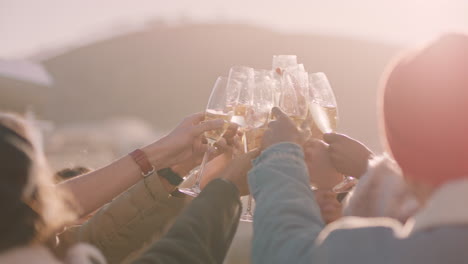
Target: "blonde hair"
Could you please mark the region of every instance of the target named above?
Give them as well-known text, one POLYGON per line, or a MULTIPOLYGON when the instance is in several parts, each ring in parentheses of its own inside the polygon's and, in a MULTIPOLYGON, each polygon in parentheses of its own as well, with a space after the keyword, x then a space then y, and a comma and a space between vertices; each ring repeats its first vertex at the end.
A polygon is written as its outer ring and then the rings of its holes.
MULTIPOLYGON (((27 120, 17 114, 0 112, 0 124, 15 132, 31 144, 32 148, 30 169, 27 172, 28 175, 21 175, 26 177, 26 183, 22 186, 18 186, 22 191, 21 195, 14 197, 21 197, 21 201, 13 201, 16 202, 21 202, 28 205, 14 210, 31 210, 35 212, 13 214, 18 217, 25 216, 33 217, 33 227, 29 226, 33 234, 28 234, 24 237, 29 241, 19 241, 15 242, 26 244, 36 242, 41 243, 69 223, 76 219, 76 215, 71 206, 73 204, 69 194, 59 190, 54 184, 53 175, 50 170, 43 150, 41 134, 39 130, 31 120, 27 120)), ((8 248, 8 241, 2 241, 3 246, 0 250, 8 248)), ((0 178, 12 177, 14 175, 5 175, 0 178)), ((20 222, 25 219, 12 219, 20 222)), ((15 225, 16 229, 22 228, 15 225)), ((0 240, 9 239, 5 237, 0 240)), ((21 245, 10 245, 12 247, 21 245)), ((6 208, 0 208, 1 211, 6 208)), ((23 222, 31 224, 28 221, 23 222)), ((20 230, 11 230, 13 232, 20 230)), ((28 164, 23 165, 28 167, 28 164)), ((3 237, 2 233, 0 237, 3 237)))

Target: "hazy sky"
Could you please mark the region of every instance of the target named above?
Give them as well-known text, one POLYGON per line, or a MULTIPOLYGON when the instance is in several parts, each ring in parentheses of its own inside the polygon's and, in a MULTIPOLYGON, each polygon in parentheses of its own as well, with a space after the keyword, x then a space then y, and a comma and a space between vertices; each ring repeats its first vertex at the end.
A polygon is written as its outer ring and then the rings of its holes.
POLYGON ((176 22, 183 16, 199 22, 225 21, 250 23, 288 32, 320 32, 349 35, 369 39, 407 44, 419 41, 448 30, 468 30, 468 0, 295 0, 268 1, 258 0, 234 0, 230 1, 218 0, 0 0, 0 58, 21 58, 32 54, 44 48, 52 49, 79 42, 83 39, 104 32, 112 27, 117 28, 122 25, 138 25, 157 17, 176 22))

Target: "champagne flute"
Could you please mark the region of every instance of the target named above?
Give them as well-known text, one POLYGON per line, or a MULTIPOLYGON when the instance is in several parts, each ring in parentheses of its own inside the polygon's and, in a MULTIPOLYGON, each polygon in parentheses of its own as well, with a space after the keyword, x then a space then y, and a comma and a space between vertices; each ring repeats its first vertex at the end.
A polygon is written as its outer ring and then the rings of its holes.
POLYGON ((301 128, 307 116, 308 110, 308 89, 309 85, 307 72, 303 71, 300 66, 296 65, 296 66, 285 69, 282 75, 282 86, 280 98, 279 102, 279 106, 294 122, 298 128, 301 128))
MULTIPOLYGON (((220 119, 224 120, 224 126, 218 129, 207 131, 204 133, 210 147, 212 147, 224 134, 229 126, 229 122, 232 116, 232 112, 227 106, 227 85, 228 81, 226 77, 218 77, 213 88, 207 104, 205 115, 205 121, 211 120, 220 119)), ((181 192, 191 196, 195 197, 201 192, 200 183, 201 178, 203 174, 205 165, 208 160, 209 154, 207 150, 204 155, 200 166, 198 170, 194 172, 195 174, 195 183, 190 187, 180 189, 181 192)), ((190 179, 192 174, 185 179, 190 179)))
POLYGON ((280 74, 284 69, 297 65, 297 56, 295 55, 274 55, 273 57, 272 66, 273 70, 280 74))
MULTIPOLYGON (((313 73, 309 75, 309 93, 310 97, 309 106, 309 113, 308 124, 311 132, 311 136, 318 139, 323 139, 323 134, 325 133, 336 132, 338 121, 338 113, 336 99, 328 79, 324 73, 320 72, 318 73, 313 73)), ((356 184, 357 180, 347 175, 344 180, 333 188, 334 193, 341 193, 346 192, 356 184)))
MULTIPOLYGON (((247 129, 246 116, 251 115, 252 111, 253 88, 255 84, 254 79, 255 73, 254 69, 249 67, 243 66, 235 66, 230 69, 228 84, 228 103, 232 108, 234 113, 231 119, 231 123, 236 123, 240 132, 245 133, 246 129, 247 129)), ((248 201, 251 203, 251 200, 248 201)), ((245 152, 245 146, 244 149, 245 152)))
MULTIPOLYGON (((245 117, 245 124, 244 133, 242 138, 245 152, 251 151, 260 147, 262 138, 267 128, 270 112, 274 104, 274 92, 271 88, 272 81, 273 83, 271 72, 266 70, 255 70, 255 85, 252 92, 252 101, 251 106, 245 117)), ((251 194, 248 197, 246 210, 241 217, 240 220, 246 222, 252 222, 253 220, 252 206, 253 200, 251 194)))
POLYGON ((252 102, 252 89, 254 85, 254 69, 250 67, 242 66, 234 66, 230 68, 229 76, 227 86, 227 98, 228 104, 233 110, 233 114, 231 122, 236 123, 239 127, 240 132, 245 126, 245 116, 252 102))

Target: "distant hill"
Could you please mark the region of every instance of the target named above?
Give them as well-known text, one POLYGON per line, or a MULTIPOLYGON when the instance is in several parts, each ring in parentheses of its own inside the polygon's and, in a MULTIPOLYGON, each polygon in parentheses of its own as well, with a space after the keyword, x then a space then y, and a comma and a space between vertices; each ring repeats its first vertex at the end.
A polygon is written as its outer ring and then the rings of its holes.
POLYGON ((63 122, 83 120, 96 120, 119 115, 136 115, 150 121, 156 128, 167 131, 179 122, 181 118, 190 113, 203 110, 214 81, 218 75, 226 75, 231 65, 248 65, 258 68, 270 68, 273 54, 296 54, 309 72, 322 71, 328 75, 335 90, 339 105, 340 119, 340 130, 367 143, 376 150, 380 148, 377 136, 376 113, 376 94, 379 77, 390 58, 398 51, 398 47, 337 36, 285 34, 247 25, 226 25, 204 24, 169 26, 159 24, 142 31, 120 36, 75 49, 57 56, 48 58, 42 61, 55 80, 55 84, 45 116, 57 122, 63 122))

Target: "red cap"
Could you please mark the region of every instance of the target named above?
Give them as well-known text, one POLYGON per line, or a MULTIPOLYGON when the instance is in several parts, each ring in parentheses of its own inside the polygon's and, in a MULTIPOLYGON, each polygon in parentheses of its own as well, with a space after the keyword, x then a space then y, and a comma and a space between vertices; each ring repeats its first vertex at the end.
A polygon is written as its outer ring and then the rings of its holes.
POLYGON ((390 72, 387 76, 384 87, 382 107, 383 125, 389 150, 403 171, 405 177, 434 186, 438 186, 448 181, 464 178, 468 178, 468 36, 452 34, 444 36, 418 52, 403 57, 390 72))

